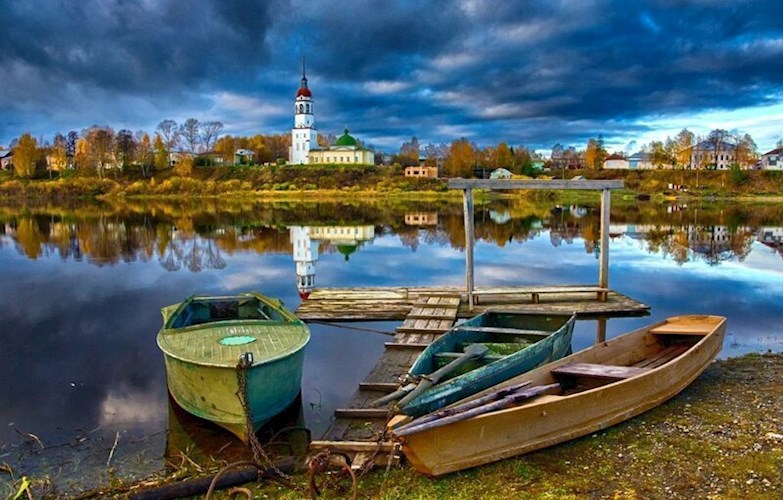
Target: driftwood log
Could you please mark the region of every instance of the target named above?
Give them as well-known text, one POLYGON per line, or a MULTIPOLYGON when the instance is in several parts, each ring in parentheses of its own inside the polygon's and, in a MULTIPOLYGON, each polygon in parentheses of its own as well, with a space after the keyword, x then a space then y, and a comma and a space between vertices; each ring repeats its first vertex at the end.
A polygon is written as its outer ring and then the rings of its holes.
MULTIPOLYGON (((141 490, 130 495, 131 500, 157 500, 170 499, 205 494, 208 490, 215 476, 214 475, 191 479, 141 490)), ((220 477, 214 489, 224 489, 229 487, 256 481, 260 479, 272 477, 276 473, 268 467, 261 470, 255 467, 245 467, 234 471, 228 471, 220 477)), ((275 463, 275 467, 286 474, 293 474, 298 462, 292 458, 275 463)))

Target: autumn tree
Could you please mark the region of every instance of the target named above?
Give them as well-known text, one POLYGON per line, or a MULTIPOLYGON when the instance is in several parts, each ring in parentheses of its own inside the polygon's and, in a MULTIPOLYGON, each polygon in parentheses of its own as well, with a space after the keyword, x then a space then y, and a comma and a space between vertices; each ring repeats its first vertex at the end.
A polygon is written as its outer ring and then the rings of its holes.
POLYGON ((13 163, 14 170, 17 176, 25 178, 31 178, 35 173, 38 162, 41 156, 37 140, 32 137, 30 133, 25 133, 19 138, 14 150, 13 163))
POLYGON ((129 166, 136 162, 136 158, 138 145, 133 133, 129 130, 123 129, 117 132, 115 140, 115 155, 119 165, 124 172, 129 166))
POLYGON ((675 148, 675 152, 674 156, 676 164, 682 168, 689 167, 691 163, 691 155, 694 144, 695 135, 686 128, 684 128, 674 137, 675 148))
POLYGON ((179 127, 179 133, 188 152, 193 154, 197 153, 200 139, 200 125, 198 120, 194 118, 189 118, 179 127))
POLYGON ((413 166, 419 164, 420 150, 419 140, 414 136, 411 141, 405 142, 401 145, 399 153, 395 158, 395 162, 399 163, 403 166, 413 166))
POLYGON ((500 142, 494 152, 494 162, 493 166, 497 168, 503 167, 507 168, 512 169, 513 158, 512 151, 505 142, 500 142))
POLYGON ((88 145, 87 149, 86 166, 96 172, 101 179, 106 168, 116 166, 116 160, 114 154, 114 145, 115 135, 113 129, 106 127, 93 126, 82 133, 82 136, 88 145))
POLYGON ((66 169, 68 164, 67 147, 67 139, 63 134, 57 133, 54 138, 47 161, 47 168, 50 178, 53 171, 62 171, 66 169))
POLYGON ((711 152, 712 160, 710 164, 717 165, 719 156, 723 153, 727 146, 730 135, 728 131, 723 129, 715 129, 710 132, 705 140, 711 147, 711 152))
POLYGON ((219 121, 210 121, 201 124, 200 133, 201 142, 206 151, 212 151, 219 136, 224 127, 223 123, 219 121))
POLYGON ((167 155, 169 155, 178 145, 180 141, 180 131, 177 125, 176 121, 168 119, 160 122, 156 128, 157 135, 160 136, 167 155))
POLYGON ((749 134, 736 131, 732 133, 732 141, 735 147, 735 156, 737 164, 742 167, 747 168, 755 164, 758 158, 757 146, 755 142, 749 134))
POLYGON ((160 134, 156 134, 153 144, 154 154, 154 165, 157 170, 168 168, 170 165, 169 157, 169 153, 167 149, 166 144, 163 138, 160 134))
POLYGON ((473 168, 476 163, 476 148, 468 139, 463 137, 452 142, 449 151, 449 153, 444 162, 444 167, 447 174, 454 177, 462 177, 467 178, 472 176, 473 168))
POLYGON ((139 165, 141 170, 142 176, 146 178, 149 174, 150 170, 155 166, 155 156, 153 146, 149 134, 139 130, 136 134, 137 148, 137 156, 139 165))
POLYGON ((588 140, 587 146, 585 152, 585 161, 587 168, 592 169, 598 169, 599 164, 600 160, 600 155, 598 143, 593 137, 588 140))

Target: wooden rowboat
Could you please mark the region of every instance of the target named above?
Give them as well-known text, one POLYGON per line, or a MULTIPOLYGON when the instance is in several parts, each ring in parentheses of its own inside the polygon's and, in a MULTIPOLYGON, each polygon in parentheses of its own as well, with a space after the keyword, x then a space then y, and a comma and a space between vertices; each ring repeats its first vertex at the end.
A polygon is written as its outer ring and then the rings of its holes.
POLYGON ((309 330, 303 322, 284 308, 281 301, 252 292, 231 296, 192 296, 181 303, 162 308, 164 324, 157 336, 158 347, 163 351, 169 392, 178 405, 192 414, 211 421, 227 429, 246 442, 248 438, 247 412, 254 432, 272 417, 288 407, 299 393, 304 357, 304 349, 310 338, 309 330), (240 395, 246 400, 246 412, 240 395))
POLYGON ((479 344, 487 348, 477 359, 466 360, 461 366, 433 385, 401 400, 399 409, 404 414, 415 417, 431 412, 542 365, 561 358, 570 352, 575 316, 563 314, 488 311, 455 326, 427 347, 420 355, 409 370, 407 378, 411 380, 422 379, 429 383, 431 375, 456 358, 463 356, 470 346, 479 344))
POLYGON ((476 466, 536 450, 582 436, 624 421, 656 406, 677 394, 700 375, 722 348, 726 322, 724 316, 692 316, 673 317, 589 348, 507 381, 441 411, 393 428, 392 432, 401 443, 404 454, 418 471, 431 477, 476 466))

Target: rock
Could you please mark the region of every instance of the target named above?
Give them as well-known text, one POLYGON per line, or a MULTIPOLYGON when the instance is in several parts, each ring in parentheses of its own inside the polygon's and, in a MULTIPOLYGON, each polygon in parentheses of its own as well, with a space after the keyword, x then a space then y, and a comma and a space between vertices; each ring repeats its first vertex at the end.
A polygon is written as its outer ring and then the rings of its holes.
POLYGON ((783 434, 780 434, 772 432, 768 432, 767 434, 766 432, 766 437, 768 440, 772 440, 777 441, 783 440, 783 434))

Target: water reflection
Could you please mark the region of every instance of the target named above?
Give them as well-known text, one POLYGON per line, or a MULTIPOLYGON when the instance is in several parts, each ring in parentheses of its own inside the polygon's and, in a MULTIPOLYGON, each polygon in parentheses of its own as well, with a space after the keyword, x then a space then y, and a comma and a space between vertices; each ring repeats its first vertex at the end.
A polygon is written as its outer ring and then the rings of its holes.
MULTIPOLYGON (((38 212, 6 213, 0 220, 0 245, 13 245, 19 253, 33 259, 56 255, 65 260, 86 261, 99 266, 155 259, 165 270, 199 272, 210 269, 223 269, 233 253, 245 251, 290 253, 297 264, 297 276, 309 276, 308 263, 314 265, 320 252, 341 252, 346 258, 376 236, 376 226, 384 234, 397 235, 404 246, 415 249, 422 243, 446 245, 458 250, 465 247, 460 207, 451 206, 441 211, 410 211, 400 214, 372 205, 362 214, 345 213, 345 205, 335 203, 319 205, 315 214, 296 206, 259 205, 246 212, 178 213, 176 217, 146 213, 109 213, 82 217, 79 211, 54 213, 38 212), (311 222, 330 219, 335 222, 315 224, 311 222)), ((648 253, 660 253, 681 265, 698 259, 714 266, 726 261, 745 259, 751 251, 753 241, 758 241, 780 253, 783 227, 769 224, 771 220, 781 223, 780 209, 704 208, 671 205, 654 207, 641 214, 636 207, 612 207, 610 235, 615 240, 630 239, 640 241, 648 253)), ((575 205, 553 209, 525 205, 518 207, 512 202, 496 202, 476 210, 476 239, 501 246, 511 242, 524 242, 547 233, 553 247, 581 240, 587 254, 597 254, 600 234, 597 208, 575 205)))
MULTIPOLYGON (((153 340, 160 325, 159 307, 178 302, 191 293, 231 293, 252 288, 282 299, 292 310, 314 287, 464 285, 464 229, 461 203, 431 202, 389 203, 229 203, 208 201, 197 205, 131 202, 119 206, 97 203, 66 207, 48 206, 0 207, 0 297, 4 315, 0 369, 0 460, 11 464, 17 473, 42 476, 61 469, 60 480, 82 485, 107 480, 105 462, 117 431, 121 438, 114 460, 128 475, 148 473, 161 465, 169 416, 162 357, 153 340), (88 480, 79 478, 88 463, 101 473, 88 480), (46 449, 24 436, 37 435, 46 449)), ((598 336, 609 338, 672 315, 691 313, 724 314, 730 318, 725 356, 783 348, 778 321, 783 312, 783 250, 783 208, 776 206, 666 206, 649 203, 613 204, 611 216, 610 287, 652 306, 652 317, 576 322, 574 351, 589 346, 598 336)), ((566 206, 554 211, 551 204, 518 199, 500 200, 476 207, 476 283, 481 285, 594 283, 597 277, 600 232, 597 208, 589 205, 566 206)), ((384 335, 312 324, 313 337, 306 356, 301 413, 316 437, 329 426, 334 409, 345 403, 383 350, 384 335)), ((392 331, 395 322, 367 327, 392 331)))

